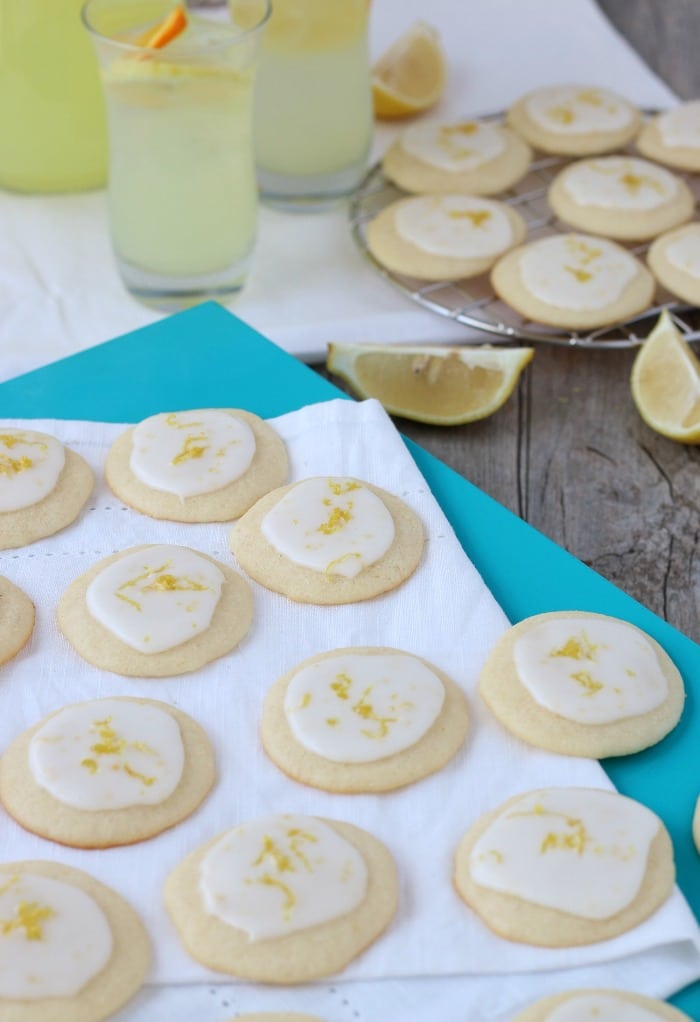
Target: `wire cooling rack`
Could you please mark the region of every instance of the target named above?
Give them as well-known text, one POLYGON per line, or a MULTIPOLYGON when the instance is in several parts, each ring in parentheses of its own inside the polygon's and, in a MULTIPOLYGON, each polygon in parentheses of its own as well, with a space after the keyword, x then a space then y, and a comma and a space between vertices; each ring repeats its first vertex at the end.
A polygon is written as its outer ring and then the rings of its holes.
MULTIPOLYGON (((369 250, 366 239, 366 226, 385 206, 406 194, 384 176, 380 163, 376 163, 367 173, 350 202, 349 215, 352 234, 362 254, 383 278, 417 304, 430 311, 487 334, 491 343, 527 341, 594 349, 635 347, 643 343, 663 308, 669 311, 677 327, 688 342, 700 340, 700 309, 677 301, 668 293, 659 288, 655 296, 656 304, 627 320, 588 331, 568 331, 529 321, 501 301, 492 289, 487 274, 459 281, 426 282, 389 271, 377 261, 369 250)), ((542 157, 533 162, 527 174, 517 185, 494 197, 517 209, 527 222, 527 241, 558 233, 568 233, 571 229, 557 220, 547 203, 547 192, 554 177, 570 160, 559 157, 542 157)), ((700 198, 700 178, 689 175, 683 175, 696 196, 700 198)), ((639 256, 645 254, 648 244, 630 246, 630 251, 639 256)), ((483 343, 483 338, 465 335, 464 343, 483 343)), ((495 114, 483 119, 498 121, 503 115, 495 114)))

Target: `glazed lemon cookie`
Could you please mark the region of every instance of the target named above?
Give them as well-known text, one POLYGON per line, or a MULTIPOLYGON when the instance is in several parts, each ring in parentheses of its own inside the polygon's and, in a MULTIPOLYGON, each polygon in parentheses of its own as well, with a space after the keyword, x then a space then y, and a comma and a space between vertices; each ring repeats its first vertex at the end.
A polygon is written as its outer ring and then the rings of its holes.
POLYGON ((268 692, 264 705, 261 730, 263 744, 268 755, 287 775, 306 784, 329 791, 350 793, 387 791, 407 785, 442 768, 455 755, 465 740, 468 727, 467 703, 461 689, 441 671, 423 659, 399 650, 381 647, 336 649, 310 658, 279 679, 268 692))
POLYGON ((627 100, 609 90, 597 87, 576 85, 561 85, 538 88, 521 97, 507 112, 507 123, 535 148, 553 154, 579 156, 612 151, 623 146, 637 134, 642 120, 638 109, 627 100))
POLYGON ((133 547, 104 559, 76 579, 66 590, 58 603, 57 618, 61 631, 82 657, 94 666, 128 676, 159 677, 191 672, 234 649, 247 633, 252 622, 253 606, 251 588, 239 574, 205 554, 177 545, 162 544, 133 547))
POLYGON ((26 545, 56 533, 68 526, 78 517, 92 492, 94 481, 92 471, 82 457, 48 434, 25 429, 5 428, 0 425, 0 549, 14 548, 26 545))
POLYGON ((525 141, 513 132, 495 123, 469 120, 450 124, 430 123, 413 125, 404 130, 388 150, 382 162, 383 174, 410 193, 439 193, 477 195, 495 195, 511 187, 526 174, 532 159, 532 151, 525 141))
POLYGON ((128 505, 155 518, 186 522, 228 521, 240 516, 263 494, 285 482, 288 470, 287 452, 281 437, 263 420, 254 414, 236 409, 202 409, 151 416, 120 436, 109 450, 105 467, 106 480, 115 494, 128 505))
POLYGON ((500 298, 528 320, 539 323, 576 330, 589 329, 614 323, 639 313, 650 305, 654 291, 653 277, 638 259, 613 241, 580 234, 549 236, 519 247, 500 259, 491 273, 491 284, 500 298))
POLYGON ((548 192, 548 202, 555 214, 565 223, 588 232, 616 239, 633 241, 649 239, 686 221, 692 216, 695 202, 693 195, 684 181, 666 169, 639 158, 623 156, 609 156, 579 161, 567 167, 556 176, 548 192))
POLYGON ((609 939, 634 928, 655 912, 672 893, 675 871, 671 841, 661 820, 643 805, 610 790, 562 787, 537 790, 515 796, 481 818, 468 830, 458 846, 455 862, 455 887, 464 900, 495 933, 507 939, 545 947, 581 946, 609 939))
POLYGON ((0 575, 0 665, 11 659, 25 646, 32 634, 35 618, 35 611, 33 603, 21 589, 4 577, 0 575))
POLYGON ((681 170, 695 172, 700 171, 700 100, 692 100, 655 116, 645 123, 636 140, 637 147, 645 156, 681 170))
POLYGON ((151 955, 148 937, 138 915, 120 895, 82 871, 51 862, 31 861, 0 864, 0 1022, 97 1022, 112 1015, 138 991, 147 975, 151 955))
POLYGON ((497 642, 485 662, 479 679, 479 691, 485 702, 505 727, 524 741, 559 754, 597 758, 634 753, 661 740, 676 725, 682 713, 685 695, 682 677, 664 650, 649 636, 631 624, 603 615, 585 612, 565 611, 535 615, 510 628, 497 642))
POLYGON ((547 996, 514 1017, 513 1022, 657 1022, 662 1019, 668 1022, 692 1022, 688 1016, 666 1003, 633 992, 609 989, 583 989, 547 996))
POLYGON ((22 827, 45 838, 73 847, 100 848, 139 842, 170 828, 194 812, 210 791, 215 779, 214 753, 202 727, 183 712, 163 702, 125 697, 97 699, 64 707, 19 736, 0 758, 0 800, 7 811, 22 827))
POLYGON ((424 532, 419 517, 400 498, 370 484, 352 477, 311 477, 274 491, 263 498, 233 526, 229 544, 243 569, 260 584, 299 602, 319 604, 343 604, 369 599, 397 587, 415 571, 421 559, 424 543, 424 532))
POLYGON ((526 225, 520 214, 505 204, 494 200, 461 195, 421 195, 397 200, 383 209, 367 226, 367 243, 370 251, 380 264, 392 271, 425 280, 454 280, 476 276, 487 271, 502 254, 521 242, 526 234, 526 225))
POLYGON ((259 982, 286 984, 301 983, 340 971, 384 931, 395 914, 397 903, 397 880, 394 860, 385 846, 367 832, 347 823, 291 814, 280 814, 245 823, 218 836, 191 854, 168 875, 164 902, 188 952, 200 963, 216 971, 259 982))
POLYGON ((691 223, 666 233, 654 240, 647 253, 647 262, 656 279, 671 293, 686 302, 696 305, 700 304, 700 223, 691 223))

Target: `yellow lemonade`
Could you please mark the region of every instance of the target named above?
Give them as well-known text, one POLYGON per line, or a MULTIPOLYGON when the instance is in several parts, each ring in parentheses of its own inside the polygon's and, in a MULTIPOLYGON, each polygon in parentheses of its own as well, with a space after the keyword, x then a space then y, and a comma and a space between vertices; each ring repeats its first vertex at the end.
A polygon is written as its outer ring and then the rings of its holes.
POLYGON ((258 174, 263 194, 311 196, 347 192, 358 182, 369 153, 373 123, 367 33, 367 0, 275 0, 272 15, 264 37, 255 95, 254 141, 258 174))
MULTIPOLYGON (((128 43, 139 38, 144 26, 140 24, 116 40, 98 41, 109 128, 109 211, 113 248, 124 284, 139 298, 158 307, 189 304, 188 298, 231 296, 241 286, 247 271, 256 236, 257 192, 252 146, 252 94, 257 43, 245 33, 237 35, 230 25, 188 15, 187 29, 161 49, 146 51, 128 43)), ((115 9, 123 16, 123 5, 115 9)))
POLYGON ((105 182, 107 168, 107 144, 103 103, 97 66, 90 42, 80 19, 82 0, 2 0, 0 7, 0 186, 22 191, 69 191, 98 186, 105 182))

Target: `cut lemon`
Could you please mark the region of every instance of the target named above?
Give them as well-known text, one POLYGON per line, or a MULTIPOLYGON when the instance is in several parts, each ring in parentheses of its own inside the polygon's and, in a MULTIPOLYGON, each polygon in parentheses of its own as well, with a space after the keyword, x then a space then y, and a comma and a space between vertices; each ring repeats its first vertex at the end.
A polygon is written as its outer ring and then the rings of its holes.
POLYGON ((700 362, 675 326, 668 312, 664 310, 653 330, 636 355, 631 374, 631 385, 633 400, 644 421, 657 432, 671 439, 690 444, 700 444, 700 362))
POLYGON ((410 27, 378 60, 372 68, 372 80, 374 111, 377 118, 399 118, 425 111, 434 105, 443 94, 446 82, 446 58, 436 29, 424 22, 419 21, 410 27))
POLYGON ((343 378, 361 398, 377 398, 390 414, 417 421, 437 425, 454 425, 484 419, 502 406, 513 391, 523 369, 534 357, 533 348, 522 348, 395 346, 332 343, 328 346, 327 369, 343 378))
POLYGON ((178 5, 162 22, 143 35, 138 41, 138 45, 151 49, 160 49, 177 37, 187 26, 187 18, 184 8, 178 5))

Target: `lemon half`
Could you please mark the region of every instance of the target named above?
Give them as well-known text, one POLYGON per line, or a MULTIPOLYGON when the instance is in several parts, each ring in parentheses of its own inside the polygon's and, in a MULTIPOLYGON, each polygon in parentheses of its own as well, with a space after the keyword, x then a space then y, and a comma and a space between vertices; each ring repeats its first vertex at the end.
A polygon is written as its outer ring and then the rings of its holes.
POLYGON ((444 92, 447 74, 445 56, 437 29, 420 20, 413 25, 389 47, 372 67, 372 80, 374 111, 377 118, 399 118, 427 110, 435 104, 444 92))
POLYGON ((633 400, 644 421, 657 432, 673 440, 691 444, 700 444, 700 362, 675 326, 668 311, 664 309, 652 331, 636 355, 631 374, 631 385, 633 400))
POLYGON ((375 398, 392 414, 420 422, 446 426, 471 422, 487 417, 503 405, 515 388, 522 370, 534 357, 534 348, 522 348, 395 346, 332 343, 328 346, 327 369, 348 382, 356 394, 364 398, 375 398))

